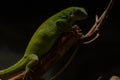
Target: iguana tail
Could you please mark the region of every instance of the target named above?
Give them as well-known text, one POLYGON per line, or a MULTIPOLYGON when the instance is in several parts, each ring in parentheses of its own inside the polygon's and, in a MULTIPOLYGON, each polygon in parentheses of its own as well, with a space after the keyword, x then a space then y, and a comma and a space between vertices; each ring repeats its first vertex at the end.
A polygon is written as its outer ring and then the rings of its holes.
POLYGON ((28 61, 24 56, 22 59, 12 66, 6 69, 0 70, 0 79, 3 78, 8 77, 6 76, 10 76, 19 72, 23 70, 25 67, 28 61))

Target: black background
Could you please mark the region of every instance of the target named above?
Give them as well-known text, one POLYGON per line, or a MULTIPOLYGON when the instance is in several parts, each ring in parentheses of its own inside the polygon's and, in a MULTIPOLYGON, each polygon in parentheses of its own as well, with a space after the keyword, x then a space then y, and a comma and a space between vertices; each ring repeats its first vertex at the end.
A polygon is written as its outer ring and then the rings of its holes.
MULTIPOLYGON (((80 26, 83 30, 84 33, 88 31, 92 25, 94 20, 94 16, 97 14, 101 14, 105 9, 106 8, 109 1, 110 0, 51 0, 32 1, 25 1, 19 0, 13 1, 9 0, 11 1, 4 1, 0 2, 0 69, 3 69, 17 62, 22 56, 32 35, 39 25, 49 17, 57 12, 58 12, 63 9, 72 6, 77 6, 84 7, 87 11, 89 15, 87 20, 84 22, 80 22, 80 26)), ((105 23, 102 27, 100 32, 101 36, 95 42, 88 45, 82 46, 80 48, 74 59, 70 65, 66 70, 60 77, 63 80, 78 80, 82 79, 86 80, 90 79, 95 80, 100 76, 103 76, 104 79, 108 79, 111 75, 120 75, 120 64, 119 60, 120 46, 120 39, 119 37, 120 31, 119 25, 120 27, 119 16, 120 12, 119 11, 119 1, 117 0, 114 3, 113 7, 106 22, 105 23)))

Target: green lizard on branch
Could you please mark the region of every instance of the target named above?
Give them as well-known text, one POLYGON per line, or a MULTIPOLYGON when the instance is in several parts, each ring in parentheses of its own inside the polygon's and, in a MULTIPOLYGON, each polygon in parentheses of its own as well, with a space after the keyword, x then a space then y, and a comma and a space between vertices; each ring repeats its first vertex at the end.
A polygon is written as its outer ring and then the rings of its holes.
POLYGON ((27 47, 24 55, 23 58, 14 65, 6 69, 2 70, 0 70, 0 78, 2 78, 16 73, 20 71, 25 69, 25 72, 28 73, 31 68, 32 67, 38 63, 40 57, 46 54, 47 54, 47 52, 51 49, 62 34, 63 33, 71 31, 71 26, 73 26, 73 25, 77 20, 81 20, 86 19, 87 15, 87 13, 84 8, 74 7, 70 7, 66 9, 65 9, 58 13, 54 15, 48 19, 42 24, 41 24, 32 37, 27 47))
MULTIPOLYGON (((57 42, 60 37, 63 33, 71 32, 75 22, 79 20, 83 20, 87 18, 87 13, 85 9, 80 7, 70 7, 68 8, 63 10, 54 15, 45 21, 45 22, 40 25, 32 37, 27 47, 24 55, 20 61, 14 65, 6 69, 2 70, 0 70, 0 78, 3 78, 7 76, 12 75, 25 69, 25 72, 26 74, 30 72, 28 71, 31 71, 31 68, 35 66, 40 60, 41 56, 43 56, 47 54, 53 47, 57 42)), ((109 4, 108 8, 99 19, 96 16, 96 21, 94 25, 89 32, 85 35, 84 36, 82 35, 81 39, 85 39, 88 38, 94 34, 96 34, 96 36, 90 40, 90 39, 84 43, 89 43, 96 39, 99 36, 97 32, 104 19, 107 14, 108 10, 110 10, 111 4, 110 6, 109 4)), ((112 2, 112 0, 110 1, 110 5, 112 2)), ((41 63, 42 65, 42 62, 41 63)))

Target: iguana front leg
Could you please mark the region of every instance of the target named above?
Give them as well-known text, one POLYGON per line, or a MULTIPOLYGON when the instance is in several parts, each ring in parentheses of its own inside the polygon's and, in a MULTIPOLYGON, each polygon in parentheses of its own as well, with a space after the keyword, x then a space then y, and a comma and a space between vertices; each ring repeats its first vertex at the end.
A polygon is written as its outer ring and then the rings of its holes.
POLYGON ((99 37, 99 33, 95 33, 89 36, 84 35, 81 31, 78 25, 75 25, 71 28, 73 28, 73 32, 72 30, 73 35, 79 39, 79 43, 82 44, 88 44, 92 42, 98 38, 99 37), (95 35, 95 36, 94 37, 94 35, 95 35))

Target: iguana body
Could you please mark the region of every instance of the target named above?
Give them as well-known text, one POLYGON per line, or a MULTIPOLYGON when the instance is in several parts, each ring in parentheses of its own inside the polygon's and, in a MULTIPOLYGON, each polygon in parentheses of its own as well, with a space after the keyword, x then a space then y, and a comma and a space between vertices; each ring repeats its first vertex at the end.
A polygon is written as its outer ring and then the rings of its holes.
POLYGON ((33 67, 38 62, 40 57, 43 55, 47 54, 47 52, 51 49, 62 34, 64 32, 66 32, 70 30, 72 25, 73 25, 76 20, 82 20, 86 18, 87 16, 87 14, 85 10, 84 9, 84 8, 75 7, 71 7, 66 9, 65 9, 58 13, 54 15, 48 19, 42 24, 40 26, 34 34, 30 41, 23 57, 19 62, 12 66, 6 69, 2 70, 0 70, 0 78, 5 77, 9 75, 11 75, 20 71, 24 69, 26 69, 26 72, 28 72, 32 66, 33 67))

